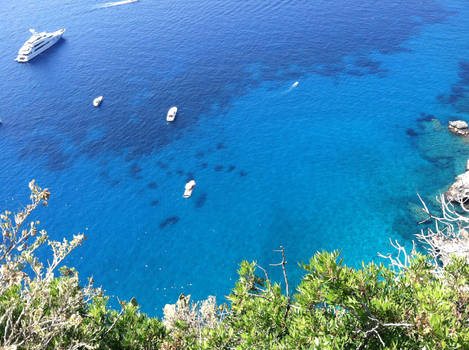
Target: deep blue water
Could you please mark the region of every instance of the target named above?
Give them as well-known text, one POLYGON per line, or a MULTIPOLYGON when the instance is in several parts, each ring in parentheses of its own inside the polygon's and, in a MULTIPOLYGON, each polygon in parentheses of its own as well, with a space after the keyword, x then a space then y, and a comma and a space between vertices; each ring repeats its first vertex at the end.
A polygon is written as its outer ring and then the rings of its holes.
POLYGON ((447 133, 446 122, 454 118, 467 118, 469 110, 469 4, 465 1, 344 0, 334 1, 234 1, 149 1, 104 8, 105 1, 31 1, 1 2, 0 41, 0 96, 2 125, 0 129, 0 202, 3 208, 16 209, 27 202, 29 180, 34 179, 53 193, 48 207, 40 210, 38 216, 54 240, 84 231, 89 239, 67 259, 67 264, 78 268, 83 278, 91 275, 108 293, 128 300, 134 295, 147 313, 160 314, 165 303, 174 302, 182 291, 198 299, 215 294, 221 301, 234 285, 237 266, 242 259, 255 260, 265 266, 280 259, 272 249, 286 247, 290 278, 297 282, 302 275, 295 262, 309 259, 318 250, 342 249, 346 263, 357 266, 363 261, 378 260, 376 252, 391 252, 388 237, 409 245, 416 231, 416 190, 429 200, 449 185, 455 175, 462 171, 469 152, 469 145, 447 133), (21 65, 13 61, 18 48, 29 36, 28 28, 50 31, 64 27, 68 30, 58 44, 30 63, 21 65), (192 177, 198 184, 191 199, 182 199, 184 183, 192 177), (171 105, 180 107, 175 124, 167 124, 164 116, 171 105), (100 109, 92 108, 92 98, 104 95, 100 109))

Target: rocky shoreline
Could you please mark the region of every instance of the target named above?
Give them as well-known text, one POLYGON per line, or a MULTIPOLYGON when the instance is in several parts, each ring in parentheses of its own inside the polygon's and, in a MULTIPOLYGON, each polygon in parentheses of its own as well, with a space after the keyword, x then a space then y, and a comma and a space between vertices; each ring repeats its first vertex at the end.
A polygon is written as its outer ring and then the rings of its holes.
MULTIPOLYGON (((455 177, 455 181, 449 188, 445 193, 446 200, 452 202, 465 203, 469 198, 469 158, 466 164, 465 172, 455 177)), ((469 126, 467 122, 460 120, 454 121, 449 121, 448 129, 453 133, 457 135, 465 137, 469 137, 469 126)))
POLYGON ((458 120, 454 121, 449 121, 449 124, 448 129, 453 133, 460 136, 469 136, 469 126, 467 122, 461 120, 458 120))
MULTIPOLYGON (((440 261, 443 266, 449 264, 451 260, 451 256, 455 256, 469 260, 469 158, 466 163, 465 172, 455 177, 454 183, 450 185, 447 191, 436 200, 441 204, 442 216, 438 217, 431 214, 430 211, 421 198, 424 208, 424 212, 428 215, 428 219, 423 221, 425 222, 429 219, 435 220, 437 224, 434 229, 430 229, 426 235, 424 232, 416 235, 420 241, 427 244, 430 255, 440 261)), ((469 137, 469 126, 467 122, 460 120, 450 121, 448 128, 454 134, 464 137, 469 137)))
POLYGON ((445 193, 446 199, 451 202, 466 202, 469 198, 469 158, 466 164, 466 171, 460 175, 456 176, 455 181, 449 188, 445 193))

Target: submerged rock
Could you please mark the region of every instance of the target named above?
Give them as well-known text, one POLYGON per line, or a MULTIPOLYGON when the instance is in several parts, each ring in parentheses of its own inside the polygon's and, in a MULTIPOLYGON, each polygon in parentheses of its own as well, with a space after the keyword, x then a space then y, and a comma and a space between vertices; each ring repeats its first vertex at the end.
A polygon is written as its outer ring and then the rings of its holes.
POLYGON ((449 121, 449 125, 448 127, 451 132, 458 135, 463 136, 469 136, 469 126, 467 122, 461 120, 457 120, 455 121, 449 121))

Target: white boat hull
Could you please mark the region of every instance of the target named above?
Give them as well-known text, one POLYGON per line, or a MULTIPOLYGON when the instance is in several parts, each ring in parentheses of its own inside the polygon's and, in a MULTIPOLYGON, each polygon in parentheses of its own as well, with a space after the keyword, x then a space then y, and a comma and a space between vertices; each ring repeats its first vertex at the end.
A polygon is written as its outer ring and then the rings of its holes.
POLYGON ((93 101, 93 106, 95 107, 99 107, 103 99, 103 96, 100 96, 96 98, 93 101))
POLYGON ((196 185, 196 182, 193 180, 192 180, 185 184, 185 190, 183 196, 185 198, 187 198, 191 197, 193 191, 196 185))
POLYGON ((167 114, 166 120, 169 122, 170 122, 174 121, 178 110, 177 107, 173 107, 171 108, 170 108, 167 114))

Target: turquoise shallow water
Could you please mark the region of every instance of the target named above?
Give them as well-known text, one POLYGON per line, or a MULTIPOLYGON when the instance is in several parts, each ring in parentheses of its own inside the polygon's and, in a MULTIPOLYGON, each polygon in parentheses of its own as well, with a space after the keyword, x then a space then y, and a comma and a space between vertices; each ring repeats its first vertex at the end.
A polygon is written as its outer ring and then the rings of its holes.
POLYGON ((342 249, 346 263, 357 266, 363 261, 377 260, 376 252, 390 252, 388 237, 409 245, 417 227, 414 215, 417 190, 429 200, 463 170, 469 147, 446 131, 446 120, 467 117, 469 5, 462 1, 434 2, 366 1, 359 5, 351 1, 305 3, 296 1, 241 3, 237 1, 176 2, 143 0, 134 4, 102 8, 98 1, 62 2, 51 10, 51 2, 0 4, 8 20, 0 23, 3 36, 0 63, 2 107, 0 197, 1 206, 16 209, 27 201, 27 182, 33 178, 53 192, 49 206, 37 214, 54 239, 84 231, 89 239, 66 262, 78 268, 82 277, 90 275, 111 294, 127 300, 134 296, 148 313, 159 314, 165 303, 174 302, 180 292, 191 293, 196 299, 215 294, 221 300, 235 283, 237 264, 243 259, 256 260, 265 267, 279 258, 272 250, 282 245, 286 248, 291 279, 298 282, 302 274, 294 262, 308 259, 318 250, 342 249), (14 53, 27 37, 27 29, 52 30, 66 26, 64 40, 28 65, 13 63, 14 53), (192 199, 181 198, 185 182, 192 177, 198 182, 192 199), (163 120, 168 107, 179 105, 177 121, 169 125, 163 120), (105 95, 102 106, 95 110, 90 103, 96 95, 105 95))

